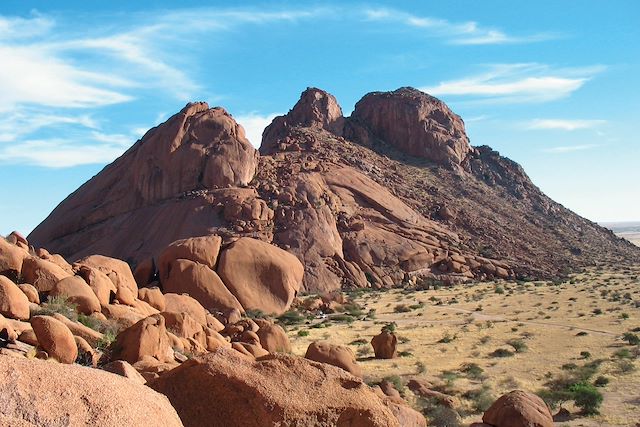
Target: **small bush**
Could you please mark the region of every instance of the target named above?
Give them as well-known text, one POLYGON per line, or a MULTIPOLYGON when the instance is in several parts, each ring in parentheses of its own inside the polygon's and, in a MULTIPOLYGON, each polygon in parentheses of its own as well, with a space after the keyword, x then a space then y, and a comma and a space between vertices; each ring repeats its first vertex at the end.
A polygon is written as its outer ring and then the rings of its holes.
POLYGON ((603 397, 596 387, 590 384, 579 383, 571 387, 570 390, 573 394, 573 398, 575 405, 582 409, 583 414, 599 414, 598 408, 602 405, 603 397))
POLYGON ((356 352, 357 356, 359 357, 363 357, 367 356, 372 353, 372 350, 370 346, 360 346, 356 352))
POLYGON ((627 332, 623 334, 623 340, 628 342, 629 345, 640 345, 640 338, 639 336, 635 334, 630 332, 627 332))
POLYGON ((69 301, 65 297, 61 296, 55 296, 53 297, 49 297, 46 303, 42 304, 39 309, 34 313, 37 315, 48 315, 50 316, 57 313, 62 315, 73 321, 78 321, 77 305, 69 301))
POLYGON ((298 336, 301 337, 305 337, 310 335, 308 334, 310 334, 308 330, 299 330, 297 333, 298 336))
POLYGON ((390 322, 392 323, 388 323, 380 330, 383 332, 387 332, 392 333, 396 331, 397 325, 395 322, 390 322))
POLYGON ((598 387, 602 387, 606 386, 609 382, 610 381, 609 378, 603 376, 599 376, 594 382, 594 385, 598 387))
POLYGON ((473 379, 480 380, 485 378, 484 374, 484 370, 480 366, 475 363, 469 363, 462 365, 461 369, 460 369, 462 373, 466 374, 467 377, 473 379))
POLYGON ((361 339, 357 339, 349 343, 349 345, 355 345, 359 346, 366 345, 369 343, 366 339, 360 338, 361 339))
POLYGON ((411 310, 411 308, 404 304, 399 304, 394 307, 394 312, 397 313, 401 313, 410 312, 411 310))
POLYGON ((589 334, 585 331, 581 331, 577 333, 576 336, 586 336, 589 334))
POLYGON ((603 313, 602 309, 598 308, 597 308, 592 311, 592 313, 595 315, 601 315, 603 313))
POLYGON ((628 349, 624 348, 626 349, 621 349, 615 352, 614 352, 613 356, 619 359, 628 359, 632 358, 632 354, 631 353, 628 349))
POLYGON ((512 339, 508 341, 507 340, 507 344, 514 348, 514 349, 517 353, 521 353, 526 351, 528 348, 524 341, 520 339, 512 339))
POLYGON ((472 406, 475 412, 476 413, 480 413, 485 411, 492 405, 496 398, 491 394, 489 387, 483 386, 482 388, 466 392, 463 396, 464 397, 472 402, 472 406))
POLYGON ((494 290, 496 294, 504 294, 505 292, 503 287, 498 285, 499 286, 496 286, 494 290))
POLYGON ((451 335, 448 333, 447 333, 437 342, 440 343, 449 343, 456 339, 457 338, 457 334, 451 335))
POLYGON ((591 354, 589 351, 581 351, 580 354, 581 358, 584 359, 590 359, 592 355, 591 354))
POLYGON ((501 348, 499 348, 490 353, 489 356, 494 357, 502 358, 507 357, 511 357, 515 355, 515 353, 507 349, 501 348))
POLYGON ((402 395, 404 395, 405 391, 405 386, 400 376, 396 375, 391 375, 393 376, 388 376, 382 379, 384 380, 391 383, 398 392, 402 395))
POLYGON ((278 322, 285 325, 293 325, 302 323, 307 319, 303 315, 296 310, 289 310, 277 318, 278 322))

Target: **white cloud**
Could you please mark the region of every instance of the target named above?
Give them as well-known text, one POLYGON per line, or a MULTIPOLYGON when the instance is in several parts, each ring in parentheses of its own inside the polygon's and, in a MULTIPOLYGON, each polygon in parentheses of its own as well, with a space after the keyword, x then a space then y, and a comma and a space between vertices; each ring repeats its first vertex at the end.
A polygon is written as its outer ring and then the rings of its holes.
POLYGON ((583 144, 585 145, 564 146, 560 146, 549 148, 542 151, 549 153, 566 153, 586 150, 598 147, 598 144, 583 144))
POLYGON ((251 114, 242 115, 235 117, 236 121, 244 128, 247 139, 250 141, 255 148, 259 148, 261 144, 263 131, 273 120, 276 116, 281 115, 276 113, 265 115, 261 115, 254 113, 249 113, 251 114))
POLYGON ((606 120, 590 120, 568 119, 534 119, 525 125, 525 129, 538 130, 559 130, 572 131, 582 129, 587 129, 596 127, 605 124, 606 120))
MULTIPOLYGON (((105 163, 113 160, 147 130, 126 125, 112 133, 103 132, 101 120, 94 119, 104 113, 91 114, 98 108, 126 102, 142 96, 141 90, 153 90, 154 94, 166 94, 183 102, 194 99, 201 88, 190 73, 191 57, 198 54, 198 45, 208 33, 231 30, 244 25, 261 25, 273 22, 294 22, 327 13, 329 9, 310 9, 269 11, 257 10, 223 10, 212 7, 134 14, 111 27, 83 25, 62 15, 57 16, 61 21, 34 13, 26 17, 0 16, 0 114, 0 161, 51 167, 67 167, 91 163, 105 163), (53 134, 65 137, 49 137, 53 134)), ((262 130, 273 117, 254 114, 244 117, 247 133, 254 144, 259 144, 262 130)), ((168 114, 158 113, 157 122, 162 121, 168 114)))
POLYGON ((599 66, 595 67, 568 69, 554 69, 547 65, 534 63, 524 63, 520 64, 495 64, 488 66, 489 70, 484 73, 456 80, 441 82, 434 86, 430 86, 419 88, 423 91, 436 96, 446 95, 470 97, 483 102, 499 103, 544 102, 560 99, 568 96, 580 88, 596 74, 605 68, 599 66))
POLYGON ((509 35, 502 31, 494 28, 486 28, 473 21, 461 22, 453 22, 443 19, 419 16, 399 10, 383 8, 364 10, 365 19, 372 21, 380 21, 395 22, 407 26, 427 30, 430 35, 446 38, 451 44, 464 45, 481 45, 526 43, 543 41, 558 38, 558 35, 547 33, 540 33, 521 36, 509 35))
POLYGON ((28 140, 0 148, 0 162, 32 165, 53 168, 62 168, 88 164, 98 164, 109 163, 122 154, 126 149, 120 145, 106 144, 88 144, 90 140, 80 144, 78 141, 53 138, 45 140, 28 140))

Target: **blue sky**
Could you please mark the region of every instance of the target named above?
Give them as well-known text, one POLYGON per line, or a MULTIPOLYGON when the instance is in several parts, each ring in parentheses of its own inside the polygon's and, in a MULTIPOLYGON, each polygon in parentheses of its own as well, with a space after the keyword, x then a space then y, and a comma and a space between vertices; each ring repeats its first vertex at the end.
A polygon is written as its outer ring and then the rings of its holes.
POLYGON ((250 140, 258 146, 261 130, 277 114, 286 113, 307 86, 316 86, 335 94, 347 115, 364 93, 413 85, 446 101, 465 121, 472 145, 489 145, 523 165, 533 181, 555 200, 594 221, 640 221, 640 148, 638 136, 640 117, 640 1, 583 1, 329 2, 237 2, 241 5, 230 9, 229 2, 149 2, 25 1, 3 0, 0 9, 0 233, 17 229, 28 234, 63 198, 123 152, 149 128, 163 121, 193 99, 225 107, 247 130, 250 140))

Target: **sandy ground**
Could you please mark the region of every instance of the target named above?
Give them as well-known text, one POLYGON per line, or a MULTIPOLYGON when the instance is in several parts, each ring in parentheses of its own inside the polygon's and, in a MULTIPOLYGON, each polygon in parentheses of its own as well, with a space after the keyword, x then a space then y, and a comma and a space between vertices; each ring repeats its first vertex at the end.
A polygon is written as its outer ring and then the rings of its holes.
MULTIPOLYGON (((473 401, 462 396, 465 392, 486 387, 492 398, 516 388, 534 391, 541 390, 550 379, 564 374, 563 365, 573 363, 581 366, 590 360, 605 359, 593 378, 604 376, 610 380, 608 385, 600 389, 605 396, 600 415, 588 417, 579 416, 569 421, 556 423, 561 426, 635 426, 640 420, 640 361, 632 360, 638 369, 627 373, 621 372, 619 358, 612 354, 621 349, 635 349, 620 339, 623 333, 640 326, 640 281, 640 266, 620 267, 613 269, 587 271, 560 285, 547 282, 469 284, 435 290, 405 292, 398 290, 363 294, 355 299, 365 310, 375 309, 375 319, 358 320, 350 324, 333 324, 327 328, 312 328, 308 325, 289 328, 294 354, 303 355, 311 341, 324 339, 351 347, 357 355, 368 382, 397 374, 404 382, 413 377, 422 378, 458 397, 461 406, 472 412, 473 401), (397 324, 396 333, 400 339, 398 351, 411 353, 391 360, 374 360, 371 345, 353 343, 359 339, 370 340, 389 321, 397 324), (528 348, 510 357, 495 357, 490 354, 498 348, 514 350, 506 341, 521 340, 528 348), (471 379, 461 372, 462 365, 474 362, 484 370, 481 379, 471 379), (408 312, 397 312, 402 305, 415 307, 408 312), (590 358, 584 359, 580 352, 590 352, 590 358), (299 331, 308 331, 309 336, 298 336, 299 331)), ((482 416, 472 414, 463 418, 466 423, 479 420, 482 416)), ((406 399, 415 403, 412 393, 406 389, 406 399)), ((570 404, 564 404, 575 415, 579 411, 570 404)))

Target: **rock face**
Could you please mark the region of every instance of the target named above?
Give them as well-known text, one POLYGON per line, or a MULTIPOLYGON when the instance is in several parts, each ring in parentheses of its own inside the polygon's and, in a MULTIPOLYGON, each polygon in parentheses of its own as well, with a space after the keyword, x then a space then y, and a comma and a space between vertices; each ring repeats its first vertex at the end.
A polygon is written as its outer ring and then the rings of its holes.
POLYGON ((392 92, 375 92, 367 94, 356 105, 352 118, 355 122, 365 127, 373 137, 388 142, 407 154, 424 158, 449 167, 462 164, 471 149, 462 119, 451 111, 445 103, 416 89, 410 88, 401 88, 392 92))
POLYGON ((351 349, 345 346, 337 345, 324 341, 315 341, 310 344, 306 351, 305 358, 311 360, 322 363, 326 363, 341 368, 354 375, 360 377, 362 376, 362 371, 356 361, 355 356, 351 349))
MULTIPOLYGON (((209 109, 205 103, 189 104, 179 113, 152 130, 118 159, 64 200, 28 238, 33 245, 44 246, 73 260, 95 253, 123 259, 138 269, 141 284, 155 280, 154 266, 159 266, 161 282, 177 259, 188 259, 215 271, 244 307, 243 299, 211 263, 217 250, 203 250, 180 243, 163 256, 166 246, 179 239, 220 236, 222 255, 235 240, 249 237, 270 243, 294 255, 304 265, 302 291, 327 293, 340 288, 419 285, 435 280, 446 283, 502 278, 553 278, 601 260, 640 262, 640 250, 597 225, 578 216, 546 197, 530 180, 519 165, 487 147, 471 147, 461 119, 442 102, 413 88, 402 88, 389 93, 376 92, 366 95, 357 105, 352 116, 345 118, 334 96, 311 87, 288 114, 278 118, 264 131, 261 156, 248 144, 240 126, 221 108, 209 109)), ((19 265, 22 253, 15 253, 4 264, 19 265)), ((50 280, 39 280, 38 290, 50 290, 50 280)))
POLYGON ((20 359, 0 355, 0 375, 4 379, 0 384, 0 424, 10 426, 64 427, 89 425, 99 427, 153 425, 159 427, 179 427, 183 424, 165 397, 143 385, 111 373, 75 365, 65 365, 34 360, 20 359))
POLYGON ((287 115, 276 117, 272 123, 264 130, 262 143, 260 149, 261 154, 271 154, 280 150, 280 146, 289 135, 290 130, 294 127, 305 127, 326 130, 337 135, 342 135, 345 120, 342 114, 342 110, 334 96, 326 92, 316 88, 309 88, 301 94, 301 98, 287 115))
POLYGON ((241 238, 232 244, 221 254, 217 271, 227 287, 245 309, 260 310, 265 313, 278 315, 286 311, 301 287, 304 269, 299 260, 291 254, 279 248, 255 239, 247 238, 241 238))
POLYGON ((294 357, 281 355, 267 356, 258 361, 253 361, 232 350, 220 349, 214 352, 187 362, 148 384, 154 389, 166 395, 187 426, 259 427, 265 425, 382 427, 400 426, 393 415, 367 385, 345 372, 334 367, 294 357), (293 400, 292 393, 297 397, 293 400))
POLYGON ((483 415, 483 422, 496 427, 554 427, 552 415, 549 409, 542 399, 534 394, 519 390, 515 390, 500 397, 483 415))

